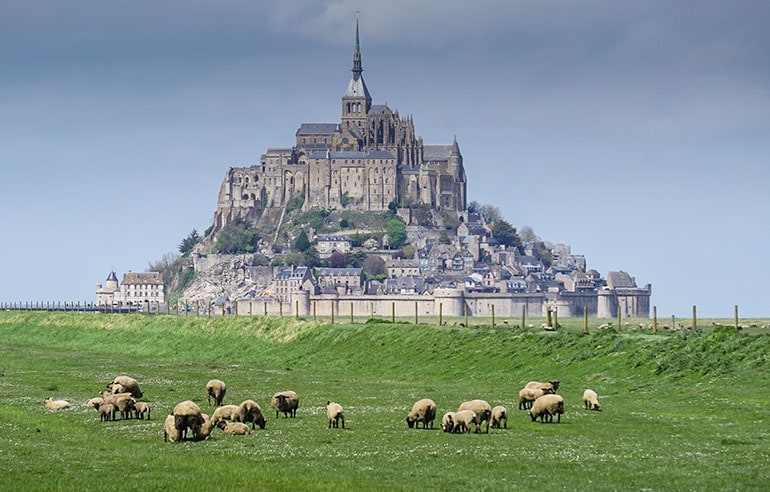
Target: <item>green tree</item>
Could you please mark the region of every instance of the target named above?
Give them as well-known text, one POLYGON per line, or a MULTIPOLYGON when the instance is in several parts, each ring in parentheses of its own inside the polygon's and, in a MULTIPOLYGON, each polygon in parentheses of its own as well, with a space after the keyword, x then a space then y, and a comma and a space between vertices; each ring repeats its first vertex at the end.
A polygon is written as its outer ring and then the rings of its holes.
POLYGON ((195 227, 190 234, 186 237, 183 240, 179 245, 178 248, 179 253, 183 256, 189 253, 193 248, 200 240, 200 237, 195 227))
POLYGON ((399 249, 406 243, 407 237, 406 226, 400 218, 395 218, 388 221, 386 225, 386 229, 390 246, 393 249, 399 249))
POLYGON ((533 244, 533 254, 540 259, 543 263, 546 269, 551 267, 553 263, 553 253, 543 241, 539 241, 533 244))
POLYGON ((442 244, 451 244, 451 239, 450 241, 449 237, 446 232, 442 232, 442 233, 439 239, 439 243, 442 244))
POLYGON ((305 252, 311 245, 311 244, 304 230, 301 230, 295 239, 293 243, 293 247, 297 250, 301 252, 305 252))
POLYGON ((215 252, 226 254, 250 253, 255 251, 258 239, 257 233, 249 227, 247 223, 242 220, 236 220, 226 225, 218 234, 213 248, 215 252))
POLYGON ((521 242, 515 228, 509 223, 503 219, 499 219, 493 223, 490 229, 494 238, 502 245, 509 247, 514 247, 520 250, 521 248, 521 242))

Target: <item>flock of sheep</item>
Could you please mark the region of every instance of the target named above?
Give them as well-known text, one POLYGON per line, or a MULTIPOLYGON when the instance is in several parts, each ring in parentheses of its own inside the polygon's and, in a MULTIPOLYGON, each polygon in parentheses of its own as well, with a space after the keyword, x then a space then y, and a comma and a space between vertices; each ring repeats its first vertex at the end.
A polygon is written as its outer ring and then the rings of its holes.
MULTIPOLYGON (((163 429, 164 441, 178 442, 187 439, 198 441, 208 439, 216 426, 228 435, 246 435, 258 426, 263 430, 266 425, 266 420, 258 403, 249 398, 238 405, 223 405, 227 385, 219 379, 212 379, 206 385, 207 403, 216 407, 211 416, 203 413, 198 405, 189 399, 178 403, 164 421, 163 429)), ((101 421, 115 420, 117 414, 124 418, 150 419, 151 409, 148 403, 137 401, 143 394, 136 379, 121 374, 107 384, 108 391, 103 391, 100 397, 89 399, 85 406, 94 408, 98 413, 101 421)), ((507 428, 508 412, 504 406, 492 406, 485 400, 476 399, 461 403, 457 411, 445 413, 441 420, 442 431, 449 433, 470 433, 472 427, 480 434, 482 424, 486 421, 486 433, 491 428, 507 428)), ((519 393, 519 410, 528 410, 532 421, 552 422, 555 415, 558 424, 564 411, 564 398, 556 393, 560 384, 558 380, 547 382, 530 381, 519 393)), ((433 428, 437 407, 433 400, 426 398, 416 401, 405 419, 409 428, 433 428)), ((295 418, 299 404, 299 395, 291 390, 276 392, 271 399, 271 406, 275 411, 277 419, 282 412, 285 418, 295 418)), ((326 407, 329 428, 345 427, 345 415, 343 407, 337 403, 327 400, 326 407)), ((601 410, 597 393, 587 388, 582 396, 585 408, 591 410, 601 410)), ((45 398, 45 406, 52 410, 61 410, 71 407, 67 401, 45 398)))

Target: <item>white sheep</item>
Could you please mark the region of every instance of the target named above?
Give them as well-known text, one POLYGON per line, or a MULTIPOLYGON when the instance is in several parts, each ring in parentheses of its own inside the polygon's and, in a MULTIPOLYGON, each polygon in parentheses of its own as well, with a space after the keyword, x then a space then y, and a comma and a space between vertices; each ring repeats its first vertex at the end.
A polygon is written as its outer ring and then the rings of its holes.
POLYGON ((210 417, 207 414, 203 413, 201 415, 202 423, 198 432, 194 436, 195 441, 206 440, 209 438, 214 426, 210 417))
POLYGON ((487 421, 486 430, 488 434, 492 409, 490 404, 484 400, 477 399, 464 402, 458 407, 458 412, 466 410, 471 410, 478 416, 478 424, 475 431, 479 434, 481 422, 487 421))
POLYGON ((476 428, 475 432, 480 434, 480 427, 481 423, 480 416, 470 409, 467 409, 456 412, 453 417, 454 423, 454 427, 453 432, 470 433, 471 425, 475 424, 476 428))
POLYGON ((504 424, 504 428, 508 429, 507 428, 507 423, 508 419, 507 414, 507 409, 503 406, 495 406, 492 410, 490 427, 495 428, 501 428, 501 424, 504 424))
POLYGON ((120 412, 122 419, 129 419, 131 416, 135 408, 136 402, 130 393, 124 393, 112 394, 108 392, 103 392, 102 394, 103 404, 113 404, 118 412, 120 412))
POLYGON ((111 391, 114 393, 121 393, 126 392, 131 393, 131 396, 138 399, 142 398, 143 394, 139 387, 137 380, 131 377, 123 375, 115 377, 111 382, 107 384, 107 388, 114 389, 113 386, 117 385, 122 386, 122 391, 111 391))
POLYGON ((558 415, 557 422, 560 422, 560 418, 564 411, 564 401, 562 396, 554 394, 547 394, 536 399, 530 411, 530 415, 533 422, 540 416, 541 422, 552 422, 554 415, 558 415))
POLYGON ((290 390, 284 391, 276 392, 271 399, 271 406, 276 410, 276 419, 279 415, 279 412, 283 412, 285 417, 296 417, 296 412, 299 405, 299 397, 297 393, 290 390))
POLYGON ((586 389, 583 394, 583 398, 584 404, 586 409, 597 410, 597 411, 601 410, 600 405, 598 401, 598 395, 594 390, 590 389, 586 389))
POLYGON ((164 441, 178 442, 181 441, 181 434, 177 428, 175 423, 176 419, 174 415, 172 414, 167 416, 164 422, 164 441))
POLYGON ((239 421, 243 423, 251 422, 253 430, 257 424, 261 429, 265 429, 266 421, 262 413, 261 408, 254 400, 246 400, 239 405, 239 421))
POLYGON ((455 424, 455 412, 446 412, 442 418, 441 426, 443 431, 451 434, 454 430, 455 424))
POLYGON ((232 435, 248 435, 250 432, 248 425, 240 422, 229 422, 222 420, 217 425, 225 434, 232 435))
POLYGON ((89 399, 86 403, 85 406, 91 408, 95 408, 98 412, 99 404, 100 406, 103 402, 103 398, 99 397, 89 399))
POLYGON ((198 434, 203 423, 202 413, 199 406, 190 400, 186 400, 176 405, 173 410, 172 413, 175 419, 175 426, 180 435, 184 440, 187 436, 187 430, 191 429, 194 435, 198 434))
POLYGON ((421 421, 425 430, 429 424, 432 429, 436 413, 436 405, 434 401, 428 398, 424 398, 414 403, 406 419, 409 428, 414 428, 416 424, 418 429, 421 421))
POLYGON ((134 405, 134 418, 139 419, 144 419, 145 415, 149 421, 151 417, 151 408, 149 404, 144 402, 136 402, 134 405))
POLYGON ((338 428, 341 420, 342 427, 344 430, 345 426, 345 418, 344 414, 343 407, 337 403, 329 401, 327 401, 326 407, 329 424, 329 428, 338 428))
POLYGON ((217 425, 220 421, 224 420, 229 421, 240 421, 240 409, 239 405, 224 405, 215 409, 214 413, 212 415, 212 419, 213 425, 217 425))
POLYGON ((60 410, 70 408, 70 403, 65 400, 61 399, 56 400, 50 397, 46 397, 44 401, 47 408, 51 410, 60 410))
POLYGON ((216 379, 212 379, 206 384, 207 400, 209 405, 211 405, 211 399, 214 398, 214 406, 221 406, 224 397, 226 393, 226 386, 224 382, 220 380, 216 379))
POLYGON ((542 389, 547 393, 555 393, 558 391, 560 384, 560 380, 554 380, 547 382, 531 381, 526 384, 524 388, 538 388, 542 389))
POLYGON ((523 388, 519 393, 519 410, 524 410, 528 409, 532 407, 532 403, 539 397, 552 392, 552 390, 547 391, 541 388, 523 388))

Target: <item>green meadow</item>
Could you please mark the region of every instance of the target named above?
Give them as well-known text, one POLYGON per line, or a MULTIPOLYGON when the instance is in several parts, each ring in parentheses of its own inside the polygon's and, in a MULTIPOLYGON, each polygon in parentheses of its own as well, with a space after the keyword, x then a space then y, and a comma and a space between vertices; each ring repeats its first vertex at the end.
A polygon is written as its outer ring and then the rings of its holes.
POLYGON ((767 490, 770 479, 770 379, 767 372, 770 336, 766 329, 713 328, 709 319, 698 332, 582 330, 583 319, 558 319, 565 326, 556 332, 507 325, 462 327, 450 321, 443 326, 378 321, 331 324, 327 321, 236 317, 221 318, 102 314, 1 312, 0 321, 0 490, 77 490, 110 488, 124 490, 534 490, 767 490), (214 377, 227 382, 226 405, 256 399, 267 417, 267 427, 245 436, 226 436, 217 428, 208 441, 163 442, 163 420, 177 402, 191 399, 210 415, 214 409, 206 403, 205 383, 214 377), (100 422, 96 411, 83 405, 119 373, 136 377, 152 410, 152 419, 100 422), (445 434, 439 429, 442 414, 475 397, 508 407, 508 427, 479 434, 445 434), (566 410, 559 424, 532 422, 526 410, 518 410, 518 393, 527 381, 559 379, 566 410), (430 397, 439 405, 434 430, 409 429, 404 420, 414 400, 430 397), (272 393, 289 388, 300 393, 297 419, 277 418, 269 405, 272 393), (328 429, 324 406, 328 399, 342 404, 346 414, 346 429, 328 429), (598 392, 603 411, 585 411, 581 398, 586 387, 598 392), (58 412, 45 409, 45 396, 68 400, 72 407, 58 412))

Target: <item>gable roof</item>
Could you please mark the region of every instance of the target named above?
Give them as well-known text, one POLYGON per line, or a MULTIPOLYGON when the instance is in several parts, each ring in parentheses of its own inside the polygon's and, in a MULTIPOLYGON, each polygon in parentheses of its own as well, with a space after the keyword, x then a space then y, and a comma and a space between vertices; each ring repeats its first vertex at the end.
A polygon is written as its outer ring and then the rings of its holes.
POLYGON ((296 135, 330 134, 334 134, 334 133, 339 131, 340 129, 339 123, 302 123, 299 129, 297 130, 296 135))

